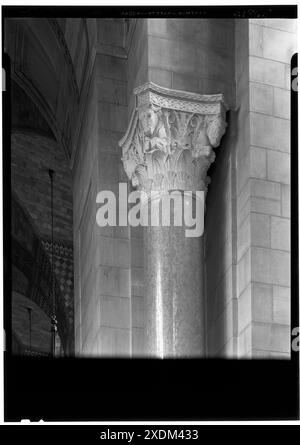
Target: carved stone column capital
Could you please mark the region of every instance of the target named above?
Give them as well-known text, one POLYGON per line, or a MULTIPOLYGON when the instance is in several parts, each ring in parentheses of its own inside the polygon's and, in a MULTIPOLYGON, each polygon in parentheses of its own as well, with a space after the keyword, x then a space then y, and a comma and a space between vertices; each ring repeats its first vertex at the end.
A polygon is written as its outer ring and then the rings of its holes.
POLYGON ((184 190, 195 191, 206 190, 208 182, 207 171, 210 165, 215 159, 213 148, 218 146, 226 128, 225 114, 227 109, 222 94, 204 95, 162 88, 150 82, 134 90, 135 98, 135 107, 126 133, 119 143, 122 148, 122 158, 125 171, 135 187, 148 193, 152 191, 184 190))

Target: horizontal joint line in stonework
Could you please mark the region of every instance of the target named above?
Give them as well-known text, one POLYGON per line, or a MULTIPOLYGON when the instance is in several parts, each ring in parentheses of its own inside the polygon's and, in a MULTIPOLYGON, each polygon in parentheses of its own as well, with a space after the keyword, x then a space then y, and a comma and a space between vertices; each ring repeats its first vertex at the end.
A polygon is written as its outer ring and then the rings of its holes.
MULTIPOLYGON (((250 206, 249 207, 249 211, 245 216, 239 223, 237 227, 237 232, 239 231, 242 225, 250 214, 251 213, 257 213, 268 216, 282 217, 280 211, 280 215, 261 212, 255 211, 257 212, 251 211, 251 210, 250 206)), ((250 201, 251 199, 256 198, 258 197, 254 196, 250 196, 247 200, 244 205, 240 211, 241 213, 245 208, 245 207, 249 205, 250 205, 250 201)), ((281 205, 281 201, 280 199, 278 200, 266 198, 260 198, 262 199, 266 199, 275 203, 280 203, 280 207, 281 205)), ((286 218, 289 219, 291 218, 286 218)))
POLYGON ((250 113, 253 113, 265 116, 269 116, 269 117, 283 120, 288 121, 292 120, 289 118, 280 117, 276 116, 273 114, 271 114, 260 111, 249 109, 250 113))
MULTIPOLYGON (((240 293, 236 298, 232 298, 232 299, 228 301, 234 300, 239 301, 244 293, 248 290, 249 287, 251 291, 252 284, 253 285, 260 285, 284 288, 284 289, 292 291, 290 286, 286 286, 274 284, 272 284, 256 281, 249 281, 249 283, 247 285, 240 293)), ((264 322, 256 322, 259 323, 266 323, 264 322)), ((291 296, 291 293, 290 295, 288 298, 292 297, 291 296)), ((273 323, 273 321, 268 322, 271 323, 273 323)), ((281 323, 276 323, 279 324, 281 323)))
MULTIPOLYGON (((237 201, 244 190, 251 180, 254 180, 262 182, 273 183, 281 185, 286 185, 290 186, 290 184, 287 184, 282 182, 271 180, 267 178, 258 178, 250 176, 248 179, 248 180, 242 188, 240 192, 237 196, 237 201)), ((280 201, 281 197, 277 198, 279 199, 269 198, 264 196, 250 195, 248 199, 252 197, 253 198, 261 198, 270 200, 275 201, 280 201)), ((253 146, 252 144, 252 147, 261 148, 265 148, 263 147, 253 146)), ((289 155, 291 154, 289 153, 285 153, 289 155)), ((278 151, 276 150, 271 150, 274 151, 278 151)))
POLYGON ((285 358, 289 358, 291 357, 291 353, 290 349, 280 350, 271 348, 270 346, 268 349, 267 345, 264 350, 261 346, 259 348, 251 346, 252 358, 255 359, 264 359, 268 360, 272 359, 277 360, 280 358, 284 358, 283 356, 287 357, 285 358), (262 353, 266 353, 265 357, 258 355, 260 356, 255 356, 255 352, 256 354, 257 352, 262 353), (270 355, 271 354, 276 354, 276 356, 270 355), (268 353, 270 354, 268 356, 267 353, 268 353))
POLYGON ((99 299, 102 300, 106 298, 110 298, 122 300, 124 299, 128 299, 128 300, 132 297, 128 296, 123 296, 117 295, 119 296, 108 294, 110 293, 101 294, 100 292, 99 297, 99 299))
MULTIPOLYGON (((281 196, 277 199, 265 197, 264 196, 250 195, 249 199, 248 200, 255 198, 261 199, 265 199, 265 200, 274 202, 281 203, 281 196)), ((268 182, 273 182, 279 184, 279 185, 283 185, 290 186, 290 184, 281 183, 273 181, 271 181, 265 180, 268 182)), ((256 211, 255 213, 260 213, 268 215, 268 213, 260 212, 256 211)), ((254 212, 254 211, 250 209, 250 212, 254 212)), ((274 216, 281 216, 279 215, 271 215, 274 216)), ((258 179, 256 178, 250 178, 253 179, 258 179)))
POLYGON ((101 324, 98 326, 101 328, 105 327, 106 328, 113 329, 117 329, 126 331, 130 331, 131 329, 131 327, 126 328, 122 327, 113 326, 109 325, 101 324))
POLYGON ((126 270, 130 271, 131 269, 131 267, 126 266, 126 267, 118 265, 102 264, 101 265, 101 261, 98 265, 100 267, 106 267, 120 269, 126 270))
MULTIPOLYGON (((253 147, 262 149, 267 150, 273 151, 279 153, 277 152, 282 153, 284 153, 290 155, 290 151, 284 151, 277 149, 273 147, 266 147, 258 145, 253 144, 249 144, 249 147, 253 147)), ((247 156, 247 152, 244 157, 242 159, 246 156, 247 156)), ((275 181, 269 181, 272 182, 277 182, 275 181)), ((257 179, 259 179, 258 177, 257 179)), ((263 178, 262 180, 264 180, 263 178)))
POLYGON ((291 289, 291 286, 282 285, 274 284, 275 283, 270 284, 258 281, 254 281, 254 280, 249 283, 250 285, 250 283, 255 284, 261 284, 273 286, 280 287, 288 289, 291 289))
POLYGON ((252 353, 251 358, 253 359, 270 360, 274 359, 275 360, 283 359, 282 355, 286 356, 286 358, 290 357, 290 351, 284 350, 286 351, 280 351, 275 349, 269 348, 266 345, 266 349, 258 348, 252 346, 251 350, 249 351, 252 353), (255 353, 257 352, 263 353, 267 354, 264 356, 260 356, 262 355, 256 356, 255 353), (276 354, 276 356, 273 356, 269 354, 276 354))
POLYGON ((253 55, 249 55, 249 57, 251 57, 257 59, 265 60, 274 62, 279 63, 283 65, 288 66, 290 67, 290 63, 289 62, 285 62, 272 59, 262 56, 253 55))
MULTIPOLYGON (((290 254, 290 251, 280 249, 270 248, 272 247, 259 246, 251 244, 243 254, 239 261, 237 262, 239 263, 251 248, 268 250, 276 252, 282 252, 280 253, 290 254)), ((262 282, 262 284, 267 284, 276 285, 278 284, 270 283, 266 283, 262 282)), ((282 286, 285 287, 290 287, 288 286, 282 286)), ((251 282, 253 282, 252 280, 251 282)), ((279 284, 278 286, 280 286, 279 284)), ((251 252, 250 253, 251 255, 251 252)))
POLYGON ((253 323, 260 325, 270 325, 274 326, 275 325, 279 326, 290 327, 290 325, 288 324, 279 323, 271 321, 267 322, 260 322, 253 320, 252 320, 240 331, 239 332, 238 336, 240 336, 244 331, 250 327, 252 327, 251 325, 255 324, 253 323))
POLYGON ((249 83, 257 84, 259 85, 268 86, 273 88, 282 90, 282 91, 286 91, 290 92, 290 88, 285 88, 273 85, 274 84, 270 84, 258 81, 253 80, 249 80, 249 83))
POLYGON ((284 219, 288 221, 292 220, 291 219, 291 218, 283 216, 279 216, 275 215, 266 214, 256 211, 250 211, 251 214, 261 215, 262 214, 270 217, 271 218, 277 218, 284 219))
MULTIPOLYGON (((277 199, 263 197, 250 195, 250 190, 249 192, 249 196, 241 208, 238 209, 237 213, 242 213, 246 207, 246 206, 250 205, 250 200, 253 199, 261 199, 275 203, 281 203, 281 197, 277 199)), ((239 223, 237 228, 239 228, 242 223, 251 211, 252 211, 250 207, 249 208, 249 212, 239 223)), ((264 214, 269 215, 269 213, 260 212, 256 211, 256 213, 260 213, 264 214)), ((279 215, 274 214, 276 215, 271 214, 274 216, 281 216, 279 215)), ((252 179, 258 179, 256 178, 249 178, 252 179)))
MULTIPOLYGON (((297 36, 297 32, 285 30, 280 29, 272 27, 273 26, 268 26, 264 24, 260 24, 251 22, 248 24, 258 26, 268 29, 271 29, 275 31, 284 32, 295 35, 296 36, 297 36)), ((297 20, 296 18, 293 20, 297 20)))
POLYGON ((274 146, 270 147, 270 146, 257 145, 250 143, 249 142, 249 147, 254 147, 263 148, 263 149, 276 151, 280 153, 283 153, 290 154, 290 148, 289 146, 287 150, 282 150, 279 148, 275 148, 274 146))
POLYGON ((252 23, 250 21, 249 25, 259 26, 266 29, 271 29, 275 31, 286 33, 293 35, 297 38, 297 33, 293 31, 284 30, 276 28, 262 24, 252 23))
POLYGON ((267 60, 271 60, 269 61, 273 62, 282 63, 280 64, 285 65, 290 66, 289 62, 284 62, 281 60, 271 59, 268 57, 262 56, 258 56, 253 54, 249 54, 250 57, 255 57, 256 59, 267 60))
POLYGON ((258 325, 264 325, 269 324, 273 326, 275 325, 278 326, 290 327, 290 325, 286 323, 282 323, 276 322, 272 320, 273 321, 257 321, 254 319, 253 318, 252 323, 254 323, 258 325))
MULTIPOLYGON (((289 155, 291 154, 291 147, 289 143, 289 147, 285 150, 279 150, 281 149, 273 146, 272 147, 268 147, 265 145, 258 145, 249 143, 249 147, 252 147, 263 148, 266 150, 276 151, 279 153, 285 153, 289 155)), ((281 119, 283 120, 289 120, 287 119, 281 119)), ((274 182, 279 182, 277 181, 271 181, 274 182)), ((264 179, 261 180, 264 181, 264 179)), ((243 157, 242 160, 244 157, 243 155, 243 157)), ((273 117, 272 115, 271 117, 273 117)), ((282 118, 278 118, 280 119, 282 118)))

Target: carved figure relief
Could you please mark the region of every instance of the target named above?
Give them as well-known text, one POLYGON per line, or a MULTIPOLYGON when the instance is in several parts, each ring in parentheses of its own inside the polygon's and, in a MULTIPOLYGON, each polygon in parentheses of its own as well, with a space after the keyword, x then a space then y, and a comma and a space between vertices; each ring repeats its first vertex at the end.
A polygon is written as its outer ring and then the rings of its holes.
POLYGON ((119 144, 122 148, 124 168, 133 185, 146 192, 164 190, 206 190, 208 182, 207 170, 215 158, 213 148, 218 146, 226 128, 225 115, 226 108, 222 95, 202 96, 191 93, 184 93, 184 98, 181 98, 182 92, 164 89, 153 84, 149 83, 135 90, 137 105, 126 134, 119 144), (164 96, 159 95, 163 90, 164 96), (190 102, 186 101, 189 96, 190 102))

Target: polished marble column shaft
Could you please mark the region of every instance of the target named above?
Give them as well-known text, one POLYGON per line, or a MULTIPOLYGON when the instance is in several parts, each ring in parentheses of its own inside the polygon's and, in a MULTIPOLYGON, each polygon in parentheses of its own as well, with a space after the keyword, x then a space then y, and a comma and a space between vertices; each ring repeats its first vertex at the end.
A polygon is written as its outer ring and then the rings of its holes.
POLYGON ((169 357, 192 357, 203 356, 205 352, 204 331, 203 252, 203 236, 198 238, 188 238, 185 234, 185 227, 150 227, 143 227, 144 235, 145 317, 146 321, 145 341, 146 355, 162 358, 169 357))

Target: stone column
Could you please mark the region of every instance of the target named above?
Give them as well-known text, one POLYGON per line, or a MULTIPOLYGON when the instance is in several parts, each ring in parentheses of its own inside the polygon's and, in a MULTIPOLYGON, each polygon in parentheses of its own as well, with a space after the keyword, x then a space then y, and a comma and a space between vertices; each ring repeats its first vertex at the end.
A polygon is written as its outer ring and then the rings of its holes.
MULTIPOLYGON (((162 216, 162 202, 167 193, 176 191, 178 194, 201 192, 206 195, 208 182, 207 171, 215 156, 213 148, 218 146, 226 128, 225 117, 226 108, 222 94, 210 95, 202 95, 162 88, 152 83, 148 83, 134 90, 136 105, 126 134, 119 143, 122 148, 124 169, 132 183, 147 199, 142 201, 148 204, 148 209, 158 209, 158 217, 155 226, 149 217, 149 225, 144 227, 144 267, 146 338, 146 355, 154 357, 197 357, 205 355, 205 324, 203 261, 203 236, 188 237, 186 233, 187 226, 175 224, 176 215, 171 211, 170 226, 164 226, 162 216)), ((184 201, 192 204, 193 198, 188 194, 184 201)))

